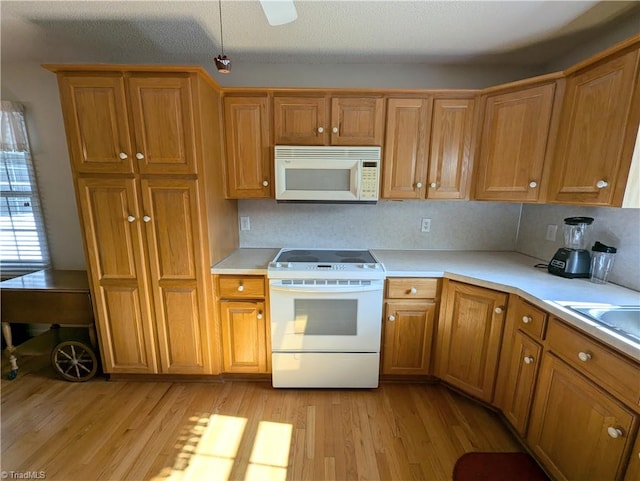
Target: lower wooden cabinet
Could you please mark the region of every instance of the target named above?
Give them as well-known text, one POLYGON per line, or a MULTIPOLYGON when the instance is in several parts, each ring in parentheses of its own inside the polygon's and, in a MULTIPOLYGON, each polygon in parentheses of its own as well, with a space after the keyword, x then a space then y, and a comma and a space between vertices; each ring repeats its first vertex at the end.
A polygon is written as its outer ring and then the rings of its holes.
POLYGON ((271 372, 270 363, 270 331, 266 297, 265 278, 261 276, 226 276, 219 276, 216 283, 221 328, 223 372, 232 373, 267 373, 271 372))
POLYGON ((527 441, 534 454, 543 464, 554 478, 561 480, 618 480, 624 476, 629 450, 634 439, 639 417, 554 355, 547 352, 543 358, 527 441))
POLYGON ((250 373, 263 373, 267 372, 266 318, 265 303, 261 301, 220 301, 223 354, 223 372, 250 373))
POLYGON ((431 374, 431 357, 433 334, 437 311, 440 283, 438 279, 413 278, 389 278, 386 285, 386 295, 383 325, 382 374, 389 375, 426 375, 431 374))
POLYGON ((505 315, 507 308, 508 295, 501 292, 445 279, 443 285, 442 303, 438 327, 437 346, 437 375, 446 382, 477 398, 490 403, 493 399, 495 383, 505 315))
POLYGON ((636 438, 635 444, 632 450, 624 481, 636 481, 640 480, 640 430, 636 438))
POLYGON ((532 400, 542 352, 542 346, 520 331, 516 331, 513 336, 510 355, 501 361, 507 366, 505 384, 501 399, 497 403, 501 408, 504 415, 521 436, 525 436, 528 423, 532 400))

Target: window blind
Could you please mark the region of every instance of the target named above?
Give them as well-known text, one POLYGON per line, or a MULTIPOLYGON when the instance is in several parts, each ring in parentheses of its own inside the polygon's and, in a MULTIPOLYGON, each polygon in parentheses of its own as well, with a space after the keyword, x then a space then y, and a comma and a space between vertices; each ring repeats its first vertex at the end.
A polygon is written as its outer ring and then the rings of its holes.
POLYGON ((0 176, 0 267, 3 279, 50 267, 50 262, 41 208, 32 161, 26 136, 26 128, 22 107, 12 102, 2 101, 2 138, 0 154, 1 167, 0 176))

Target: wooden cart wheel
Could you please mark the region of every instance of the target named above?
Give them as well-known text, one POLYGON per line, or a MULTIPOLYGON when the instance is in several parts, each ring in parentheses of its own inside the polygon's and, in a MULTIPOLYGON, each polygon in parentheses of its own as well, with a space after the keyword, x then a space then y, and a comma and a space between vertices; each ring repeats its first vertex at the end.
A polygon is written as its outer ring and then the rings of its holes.
POLYGON ((98 364, 96 356, 91 348, 82 342, 76 341, 65 341, 56 345, 53 349, 51 356, 51 361, 52 365, 58 374, 66 380, 78 382, 90 380, 97 372, 98 364))

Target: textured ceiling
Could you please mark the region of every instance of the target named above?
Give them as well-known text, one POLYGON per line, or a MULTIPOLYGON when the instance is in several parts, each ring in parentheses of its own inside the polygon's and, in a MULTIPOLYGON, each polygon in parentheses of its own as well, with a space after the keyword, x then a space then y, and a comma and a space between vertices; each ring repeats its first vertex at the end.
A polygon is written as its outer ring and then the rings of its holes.
MULTIPOLYGON (((275 27, 268 24, 257 0, 222 0, 224 51, 237 63, 315 64, 370 63, 465 63, 542 65, 620 18, 638 11, 640 2, 552 1, 309 1, 295 0, 299 18, 291 24, 275 27)), ((24 60, 45 63, 94 62, 126 63, 210 64, 212 57, 221 52, 218 1, 80 1, 21 1, 17 2, 1 0, 2 62, 24 60)))

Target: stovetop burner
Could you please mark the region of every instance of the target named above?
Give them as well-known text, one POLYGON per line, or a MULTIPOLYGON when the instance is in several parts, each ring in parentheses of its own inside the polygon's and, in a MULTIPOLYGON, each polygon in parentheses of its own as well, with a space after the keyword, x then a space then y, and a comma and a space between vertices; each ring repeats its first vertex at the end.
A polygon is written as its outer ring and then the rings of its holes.
POLYGON ((302 262, 317 263, 340 264, 369 263, 377 263, 376 259, 366 250, 307 250, 291 249, 293 250, 284 250, 276 257, 275 262, 302 262))

